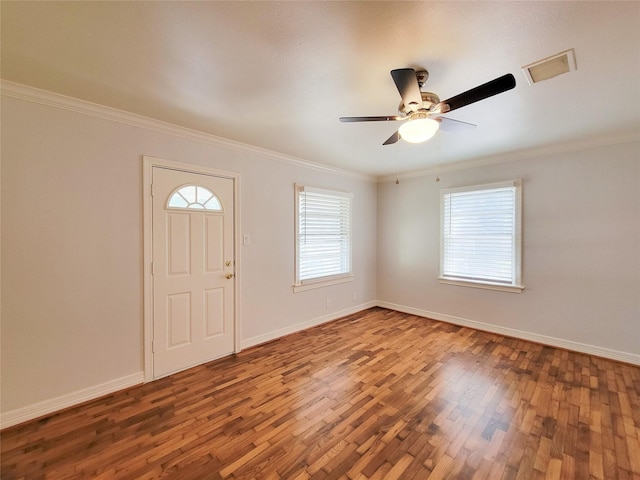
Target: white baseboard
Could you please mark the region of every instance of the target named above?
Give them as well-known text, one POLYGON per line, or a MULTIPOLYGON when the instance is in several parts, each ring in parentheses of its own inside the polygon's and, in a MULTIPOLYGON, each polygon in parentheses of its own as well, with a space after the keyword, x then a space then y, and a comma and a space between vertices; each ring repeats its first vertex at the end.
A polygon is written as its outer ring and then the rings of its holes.
POLYGON ((0 429, 2 429, 58 411, 127 388, 144 383, 144 373, 140 372, 109 381, 99 385, 80 390, 48 400, 0 414, 0 429))
POLYGON ((602 347, 576 342, 568 340, 495 325, 454 316, 396 304, 383 301, 376 301, 377 306, 457 325, 530 341, 546 345, 614 360, 636 365, 640 365, 640 355, 609 349, 602 347))
POLYGON ((257 345, 300 331, 349 315, 377 306, 377 301, 372 301, 366 303, 318 317, 304 322, 299 323, 274 331, 269 332, 265 334, 245 339, 241 341, 241 348, 244 349, 257 345))

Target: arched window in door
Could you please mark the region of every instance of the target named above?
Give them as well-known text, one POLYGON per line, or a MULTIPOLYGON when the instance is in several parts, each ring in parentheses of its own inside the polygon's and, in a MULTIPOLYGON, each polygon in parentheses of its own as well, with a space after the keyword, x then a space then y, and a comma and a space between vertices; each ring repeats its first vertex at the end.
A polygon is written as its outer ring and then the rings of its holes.
POLYGON ((204 187, 196 185, 186 185, 179 188, 170 195, 167 208, 174 209, 195 209, 215 211, 221 212, 223 210, 221 202, 215 194, 208 189, 204 187))

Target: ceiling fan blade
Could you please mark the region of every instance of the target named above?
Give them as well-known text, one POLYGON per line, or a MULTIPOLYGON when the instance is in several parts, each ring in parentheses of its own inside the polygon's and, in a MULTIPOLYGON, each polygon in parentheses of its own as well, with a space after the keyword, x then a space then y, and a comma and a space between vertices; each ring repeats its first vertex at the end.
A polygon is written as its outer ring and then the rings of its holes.
POLYGON ((445 113, 465 106, 490 97, 504 92, 514 88, 516 84, 515 77, 509 73, 486 83, 436 104, 431 110, 433 112, 445 113))
POLYGON ((357 122, 378 121, 391 121, 402 120, 406 117, 394 116, 365 116, 361 117, 341 117, 338 119, 342 122, 357 122))
POLYGON ((433 119, 440 123, 440 130, 453 133, 464 132, 469 131, 474 129, 477 125, 445 117, 438 117, 433 119))
POLYGON ((400 136, 398 131, 397 131, 383 143, 383 145, 387 145, 397 143, 399 140, 400 136))
POLYGON ((418 110, 422 105, 422 97, 415 70, 411 68, 405 68, 403 69, 395 69, 390 72, 402 99, 403 104, 412 111, 418 110))

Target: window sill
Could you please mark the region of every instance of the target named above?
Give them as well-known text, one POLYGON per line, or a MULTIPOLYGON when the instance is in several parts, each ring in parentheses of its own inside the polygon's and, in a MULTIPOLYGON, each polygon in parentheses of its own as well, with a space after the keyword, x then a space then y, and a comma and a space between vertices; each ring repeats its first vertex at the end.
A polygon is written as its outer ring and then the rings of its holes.
POLYGON ((332 285, 344 283, 353 281, 354 277, 352 274, 347 276, 340 277, 336 277, 329 279, 321 279, 308 281, 302 284, 293 285, 293 292, 296 293, 305 291, 324 287, 332 285))
POLYGON ((461 286, 484 289, 509 292, 512 293, 522 293, 525 287, 522 285, 508 285, 496 283, 484 282, 458 279, 443 277, 438 277, 438 281, 442 284, 454 285, 461 286))

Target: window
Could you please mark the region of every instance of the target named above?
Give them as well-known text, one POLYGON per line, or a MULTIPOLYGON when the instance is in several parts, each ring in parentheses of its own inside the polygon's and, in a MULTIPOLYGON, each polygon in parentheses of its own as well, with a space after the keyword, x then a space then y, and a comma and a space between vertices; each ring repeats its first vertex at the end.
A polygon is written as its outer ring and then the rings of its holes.
POLYGON ((187 185, 180 188, 169 197, 168 208, 187 209, 200 209, 207 210, 222 211, 222 207, 220 202, 213 192, 206 188, 201 186, 191 185, 187 185))
POLYGON ((294 292, 351 280, 351 208, 352 194, 313 188, 301 185, 295 185, 296 201, 296 274, 294 292))
POLYGON ((524 288, 521 284, 521 180, 516 180, 495 184, 462 188, 441 190, 441 263, 440 282, 516 292, 520 292, 524 288))

